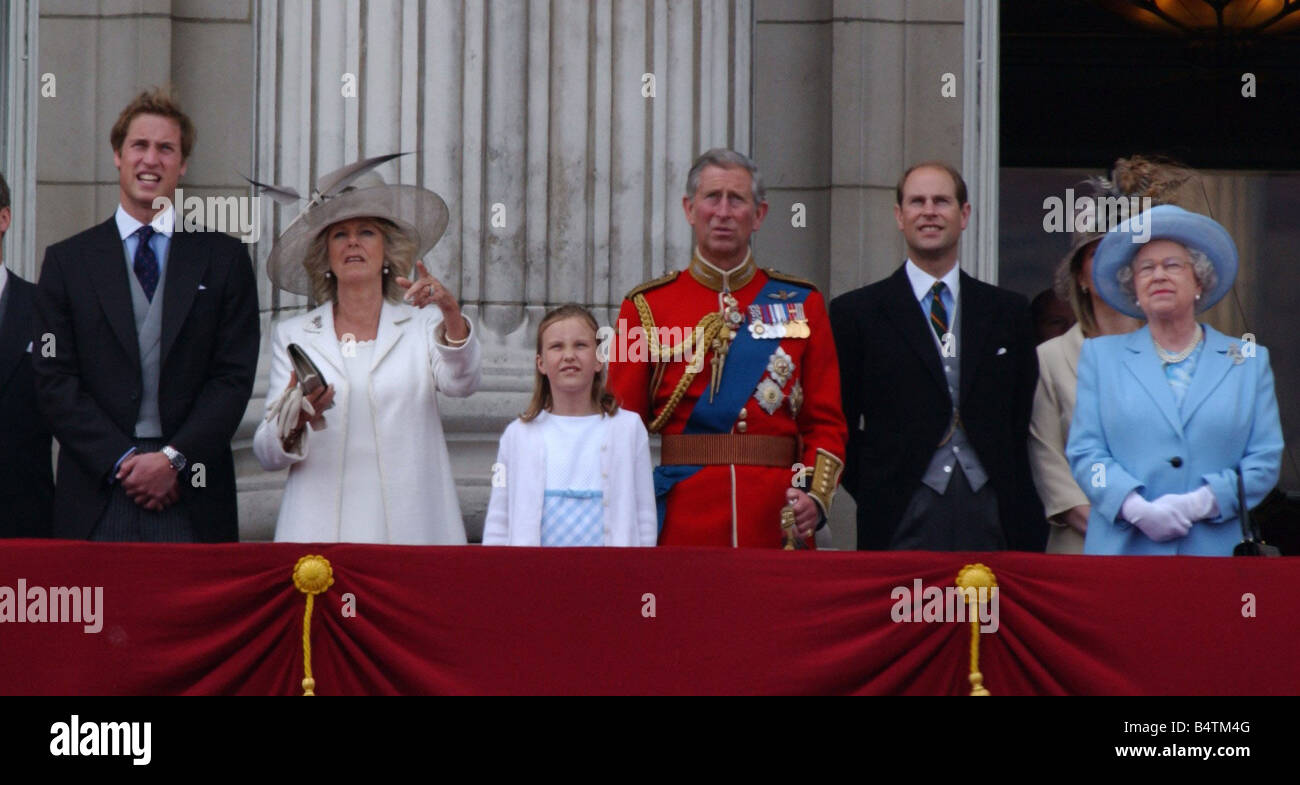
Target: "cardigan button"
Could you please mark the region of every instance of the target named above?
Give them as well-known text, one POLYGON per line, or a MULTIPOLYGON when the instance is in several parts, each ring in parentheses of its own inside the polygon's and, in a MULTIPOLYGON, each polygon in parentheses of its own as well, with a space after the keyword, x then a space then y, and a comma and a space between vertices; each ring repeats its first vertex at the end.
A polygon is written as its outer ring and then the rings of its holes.
POLYGON ((1175 468, 1180 468, 1183 464, 1183 460, 1178 456, 1174 456, 1173 458, 1169 459, 1169 463, 1175 468))

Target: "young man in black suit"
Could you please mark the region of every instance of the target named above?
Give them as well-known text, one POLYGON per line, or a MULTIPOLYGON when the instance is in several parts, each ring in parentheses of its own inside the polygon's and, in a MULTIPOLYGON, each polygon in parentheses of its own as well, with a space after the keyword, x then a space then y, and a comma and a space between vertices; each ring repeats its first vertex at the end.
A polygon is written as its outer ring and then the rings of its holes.
POLYGON ((162 90, 140 94, 120 115, 110 135, 120 186, 120 207, 108 221, 47 248, 38 287, 36 335, 42 349, 34 355, 41 401, 61 446, 54 509, 55 537, 112 541, 214 542, 237 540, 237 505, 231 442, 251 395, 260 343, 254 266, 240 241, 216 231, 186 231, 170 205, 196 140, 192 122, 162 90))
POLYGON ((963 179, 953 167, 941 162, 925 162, 907 169, 896 188, 895 217, 910 258, 889 278, 844 294, 831 302, 830 315, 841 367, 842 399, 850 431, 844 484, 857 503, 858 549, 957 550, 1043 549, 1047 533, 1042 508, 1032 484, 1027 455, 1028 426, 1037 373, 1034 337, 1025 297, 982 282, 959 270, 958 244, 971 212, 963 179))
MULTIPOLYGON (((0 537, 49 537, 53 491, 52 440, 50 429, 38 407, 31 355, 33 348, 34 285, 8 271, 4 266, 3 247, 0 243, 0 537)), ((12 217, 9 187, 0 174, 0 242, 8 230, 12 217)))

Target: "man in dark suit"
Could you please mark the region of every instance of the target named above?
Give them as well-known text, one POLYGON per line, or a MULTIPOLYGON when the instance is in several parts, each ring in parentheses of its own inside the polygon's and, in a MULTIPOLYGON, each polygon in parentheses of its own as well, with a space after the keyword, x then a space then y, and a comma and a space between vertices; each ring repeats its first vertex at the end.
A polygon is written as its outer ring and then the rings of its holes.
POLYGON ((38 287, 36 335, 42 350, 34 356, 41 401, 61 446, 54 506, 54 533, 56 537, 116 541, 216 542, 237 540, 237 504, 231 442, 251 394, 260 342, 253 265, 242 243, 226 234, 184 228, 171 205, 196 138, 191 121, 164 92, 142 92, 120 115, 109 137, 119 175, 120 207, 108 221, 47 248, 38 287))
MULTIPOLYGON (((37 405, 36 390, 31 360, 34 286, 6 269, 0 243, 0 537, 49 537, 53 488, 51 431, 37 405)), ((11 220, 10 192, 4 177, 0 174, 0 242, 8 230, 11 220)))
POLYGON ((910 257, 891 277, 840 296, 831 303, 830 315, 841 367, 842 399, 850 432, 844 484, 857 503, 858 549, 963 550, 1044 549, 1046 533, 1042 508, 1033 488, 1027 454, 1028 426, 1037 374, 1034 335, 1025 298, 979 281, 959 270, 958 242, 971 212, 964 181, 951 165, 928 161, 909 168, 897 185, 895 215, 910 257))

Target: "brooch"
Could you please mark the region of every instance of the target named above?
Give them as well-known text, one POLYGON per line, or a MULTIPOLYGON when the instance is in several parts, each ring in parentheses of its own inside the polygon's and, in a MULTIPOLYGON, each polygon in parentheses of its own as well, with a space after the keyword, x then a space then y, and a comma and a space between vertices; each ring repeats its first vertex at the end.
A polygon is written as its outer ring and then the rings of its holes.
POLYGON ((1231 343, 1227 351, 1228 356, 1232 360, 1234 365, 1244 364, 1245 358, 1238 344, 1236 343, 1231 343))

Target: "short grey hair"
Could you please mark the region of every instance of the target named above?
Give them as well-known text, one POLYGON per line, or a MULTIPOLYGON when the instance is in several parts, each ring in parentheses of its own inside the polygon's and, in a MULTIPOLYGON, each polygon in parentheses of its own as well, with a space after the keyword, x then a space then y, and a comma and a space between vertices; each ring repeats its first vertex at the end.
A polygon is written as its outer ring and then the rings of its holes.
POLYGON ((702 171, 710 165, 724 168, 742 168, 748 171, 751 177, 752 196, 756 205, 765 202, 765 189, 761 175, 755 162, 744 154, 725 148, 713 148, 700 155, 693 164, 688 174, 685 195, 688 199, 693 199, 699 187, 702 171))
MULTIPOLYGON (((1196 249, 1183 246, 1191 259, 1193 272, 1198 283, 1204 291, 1209 291, 1215 288, 1218 282, 1217 272, 1212 262, 1204 253, 1196 249)), ((1121 266, 1116 272, 1116 278, 1121 290, 1127 297, 1136 299, 1133 268, 1131 264, 1121 266)))

